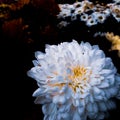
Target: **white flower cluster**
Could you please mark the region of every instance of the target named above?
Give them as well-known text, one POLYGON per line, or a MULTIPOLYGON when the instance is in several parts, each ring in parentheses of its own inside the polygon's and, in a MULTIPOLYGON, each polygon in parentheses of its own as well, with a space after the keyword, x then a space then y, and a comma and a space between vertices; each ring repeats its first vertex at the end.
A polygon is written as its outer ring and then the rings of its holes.
POLYGON ((83 0, 85 1, 77 2, 76 2, 72 4, 59 4, 60 10, 61 10, 59 14, 57 15, 58 19, 60 19, 61 20, 59 24, 58 23, 58 27, 63 28, 61 27, 65 27, 63 23, 66 21, 67 23, 67 18, 71 18, 70 19, 68 22, 76 20, 84 21, 86 24, 86 25, 90 27, 91 26, 95 25, 99 23, 104 23, 104 22, 111 14, 119 23, 120 21, 120 5, 119 5, 115 3, 110 3, 106 5, 102 5, 98 4, 94 5, 93 3, 88 0, 83 0))
POLYGON ((120 0, 113 0, 113 2, 118 3, 120 3, 120 0))
POLYGON ((120 97, 120 76, 117 72, 116 68, 112 62, 111 58, 105 56, 104 52, 96 45, 91 46, 88 42, 79 44, 74 40, 71 42, 64 42, 58 45, 47 45, 44 53, 39 51, 34 53, 37 60, 33 61, 34 65, 35 66, 28 71, 28 76, 29 76, 36 80, 39 88, 33 93, 33 96, 37 97, 35 101, 36 104, 43 104, 42 108, 44 115, 44 120, 87 120, 87 118, 96 120, 100 120, 104 119, 107 111, 111 109, 115 108, 115 104, 112 99, 115 97, 120 97))

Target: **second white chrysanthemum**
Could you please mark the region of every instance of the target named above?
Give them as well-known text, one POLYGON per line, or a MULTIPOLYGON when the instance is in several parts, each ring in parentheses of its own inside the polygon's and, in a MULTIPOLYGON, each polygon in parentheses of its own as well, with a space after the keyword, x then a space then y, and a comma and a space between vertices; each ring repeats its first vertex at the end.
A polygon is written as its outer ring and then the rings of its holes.
POLYGON ((47 45, 44 53, 39 51, 34 54, 37 59, 33 61, 34 67, 28 72, 28 76, 29 76, 36 80, 39 87, 32 95, 36 97, 35 103, 39 104, 43 104, 42 108, 44 115, 44 120, 87 120, 87 118, 99 120, 104 119, 106 110, 115 108, 115 104, 112 100, 113 97, 119 96, 120 86, 120 77, 110 58, 106 57, 103 51, 96 45, 91 46, 88 42, 79 44, 74 40, 71 42, 64 42, 58 45, 47 45))

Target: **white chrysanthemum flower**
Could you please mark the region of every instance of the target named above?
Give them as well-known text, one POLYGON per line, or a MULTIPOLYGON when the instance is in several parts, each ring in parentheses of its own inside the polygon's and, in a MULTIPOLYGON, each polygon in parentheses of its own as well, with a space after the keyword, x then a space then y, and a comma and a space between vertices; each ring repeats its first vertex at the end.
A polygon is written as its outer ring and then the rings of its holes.
POLYGON ((103 13, 97 12, 93 12, 95 13, 92 13, 93 18, 98 22, 100 23, 104 23, 104 22, 106 19, 106 15, 103 13))
POLYGON ((86 25, 90 27, 94 25, 97 25, 97 21, 95 17, 94 19, 94 16, 90 15, 87 17, 90 18, 86 21, 86 25))
POLYGON ((71 21, 77 20, 77 18, 76 14, 72 13, 74 14, 71 14, 71 21))
POLYGON ((85 13, 81 15, 80 18, 81 21, 85 21, 85 23, 88 19, 88 14, 85 13))
POLYGON ((84 9, 81 7, 77 8, 76 8, 74 13, 77 15, 79 15, 84 12, 84 9))
POLYGON ((120 22, 120 5, 115 6, 117 5, 113 5, 111 8, 111 12, 114 18, 119 22, 120 22))
POLYGON ((111 98, 120 96, 118 95, 120 88, 120 77, 117 73, 116 69, 113 64, 111 59, 105 56, 104 52, 96 45, 91 46, 88 42, 79 44, 74 40, 69 43, 68 42, 64 42, 58 45, 47 45, 44 53, 40 52, 36 52, 34 56, 38 59, 33 61, 34 67, 28 72, 28 76, 29 76, 36 80, 39 87, 33 94, 36 98, 35 103, 39 104, 43 104, 42 108, 44 115, 44 120, 87 120, 87 118, 97 120, 102 120, 105 116, 105 112, 110 109, 115 108, 115 104, 111 98))
POLYGON ((65 18, 71 16, 70 10, 66 9, 64 9, 56 16, 59 18, 65 18))

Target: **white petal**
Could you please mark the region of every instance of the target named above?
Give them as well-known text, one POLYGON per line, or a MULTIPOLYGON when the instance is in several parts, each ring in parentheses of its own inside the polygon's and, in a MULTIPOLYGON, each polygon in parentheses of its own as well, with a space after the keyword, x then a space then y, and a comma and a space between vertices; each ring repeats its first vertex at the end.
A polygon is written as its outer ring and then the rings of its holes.
POLYGON ((46 104, 51 102, 51 100, 46 98, 47 97, 39 96, 35 99, 34 103, 37 104, 46 104))
POLYGON ((104 69, 100 72, 98 72, 102 75, 107 76, 113 74, 115 72, 113 70, 105 69, 104 69))
POLYGON ((110 99, 111 95, 111 93, 107 90, 109 89, 106 89, 104 90, 106 98, 109 99, 110 99))
POLYGON ((72 97, 75 99, 79 99, 81 95, 79 92, 77 93, 78 92, 74 93, 72 91, 72 97))
POLYGON ((114 101, 108 100, 107 102, 106 100, 106 105, 109 110, 117 108, 116 107, 116 105, 114 101))
POLYGON ((36 51, 35 53, 35 57, 38 59, 43 59, 45 55, 45 54, 40 51, 36 51))
POLYGON ((46 77, 44 73, 41 69, 40 67, 33 67, 32 69, 27 72, 27 75, 32 78, 39 82, 45 82, 46 77))
POLYGON ((81 106, 78 106, 78 112, 80 115, 84 114, 84 112, 85 108, 81 106))
POLYGON ((104 68, 105 64, 105 58, 100 58, 102 59, 96 59, 91 65, 91 66, 94 72, 95 71, 100 71, 104 68))
POLYGON ((60 94, 66 92, 67 86, 63 86, 60 90, 59 92, 60 94))
POLYGON ((79 99, 79 105, 80 107, 83 106, 85 107, 85 99, 79 99))
POLYGON ((97 50, 95 56, 97 56, 97 58, 104 58, 105 56, 104 52, 101 50, 97 50))
POLYGON ((86 67, 87 66, 89 66, 90 60, 89 55, 88 57, 88 52, 86 55, 85 53, 82 57, 83 61, 83 65, 86 67))
POLYGON ((47 120, 56 120, 57 116, 55 113, 52 113, 49 117, 49 119, 47 120))
POLYGON ((93 104, 92 103, 88 103, 86 108, 88 112, 94 112, 93 109, 93 104))
POLYGON ((93 87, 93 91, 94 95, 98 94, 97 95, 101 93, 101 90, 97 87, 93 87))
POLYGON ((88 95, 85 99, 85 104, 88 104, 89 102, 89 97, 88 95))
POLYGON ((97 96, 94 96, 95 101, 99 101, 104 100, 104 97, 100 95, 95 95, 97 96))
POLYGON ((69 112, 70 110, 71 104, 69 103, 66 104, 61 106, 58 111, 61 112, 69 112))
POLYGON ((105 116, 105 113, 99 113, 97 116, 96 120, 103 120, 105 116))
POLYGON ((90 79, 90 85, 92 86, 99 85, 101 83, 101 79, 103 78, 94 78, 96 77, 90 79))
POLYGON ((96 50, 99 50, 99 46, 97 45, 93 45, 92 48, 96 50))
POLYGON ((117 95, 118 90, 116 86, 109 88, 108 91, 110 93, 111 97, 113 97, 117 95))
POLYGON ((78 112, 75 112, 73 116, 73 120, 81 120, 80 115, 79 116, 78 112))
POLYGON ((105 63, 105 69, 113 69, 114 67, 113 62, 112 64, 112 59, 107 57, 105 60, 106 65, 105 63))
POLYGON ((101 112, 102 111, 107 111, 107 108, 105 102, 98 102, 98 106, 101 112))
POLYGON ((116 98, 119 99, 120 99, 120 74, 117 74, 115 77, 116 83, 116 87, 118 92, 117 93, 116 98))
POLYGON ((117 74, 115 77, 115 79, 119 86, 120 86, 120 74, 117 74))
POLYGON ((80 105, 80 101, 78 99, 74 99, 73 102, 73 106, 75 106, 76 107, 80 105))
POLYGON ((57 109, 55 105, 56 104, 51 103, 49 104, 45 104, 42 106, 42 110, 44 114, 49 115, 54 114, 55 113, 57 109))
POLYGON ((93 106, 94 112, 97 113, 99 109, 98 110, 98 106, 97 103, 94 103, 93 106))
POLYGON ((109 87, 109 83, 108 83, 104 81, 105 82, 102 82, 99 86, 98 84, 98 88, 104 88, 109 87))
POLYGON ((84 49, 88 50, 88 51, 92 49, 92 47, 89 42, 86 42, 84 45, 84 49))
POLYGON ((88 116, 89 118, 95 120, 97 116, 97 114, 90 112, 89 111, 88 116))
POLYGON ((62 118, 61 114, 58 114, 57 116, 57 120, 61 120, 62 118))
POLYGON ((115 81, 115 76, 116 75, 112 74, 108 76, 107 75, 106 79, 110 86, 114 85, 115 81))
POLYGON ((41 95, 46 93, 46 89, 42 88, 38 88, 33 94, 34 97, 41 95))
POLYGON ((66 101, 66 99, 64 95, 59 96, 61 95, 57 95, 53 97, 53 103, 57 104, 56 103, 64 104, 66 101))
POLYGON ((66 113, 62 113, 61 116, 64 120, 66 120, 70 119, 69 115, 70 116, 69 114, 65 112, 66 113))
POLYGON ((118 92, 116 96, 117 99, 120 99, 120 89, 119 87, 118 92))
POLYGON ((49 120, 49 115, 45 115, 43 120, 49 120))
POLYGON ((40 65, 39 64, 37 60, 36 60, 31 61, 33 62, 34 66, 40 65))
POLYGON ((89 102, 94 103, 94 97, 91 95, 89 95, 89 102))

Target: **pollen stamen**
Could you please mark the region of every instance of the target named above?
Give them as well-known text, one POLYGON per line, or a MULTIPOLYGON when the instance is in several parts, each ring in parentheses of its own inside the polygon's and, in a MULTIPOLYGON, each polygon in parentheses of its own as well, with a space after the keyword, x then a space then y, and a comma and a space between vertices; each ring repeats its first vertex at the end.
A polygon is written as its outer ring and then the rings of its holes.
POLYGON ((69 87, 72 88, 73 91, 76 92, 76 88, 79 88, 81 92, 82 90, 83 92, 83 90, 87 85, 86 86, 86 82, 87 84, 86 79, 87 81, 90 76, 91 73, 92 75, 92 72, 83 66, 77 66, 69 68, 71 69, 71 73, 72 74, 68 75, 69 80, 73 81, 72 82, 72 85, 70 82, 69 87))

